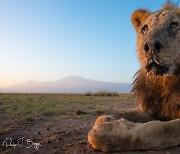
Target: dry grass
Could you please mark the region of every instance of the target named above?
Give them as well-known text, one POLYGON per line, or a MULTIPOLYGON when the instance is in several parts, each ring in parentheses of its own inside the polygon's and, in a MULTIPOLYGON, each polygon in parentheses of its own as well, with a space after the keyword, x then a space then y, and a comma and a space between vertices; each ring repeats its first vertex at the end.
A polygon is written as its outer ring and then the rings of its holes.
POLYGON ((89 92, 87 92, 83 95, 88 96, 119 96, 119 93, 115 92, 99 91, 95 93, 89 92))
POLYGON ((16 118, 28 121, 32 121, 36 119, 41 117, 46 116, 60 115, 66 117, 80 117, 80 118, 94 115, 97 112, 102 112, 108 110, 115 110, 118 108, 123 108, 126 103, 129 109, 129 101, 131 103, 130 104, 134 104, 134 99, 132 94, 123 94, 104 92, 98 92, 93 94, 91 93, 84 94, 80 95, 66 94, 0 94, 0 115, 2 114, 6 114, 11 115, 16 118), (111 108, 109 108, 109 104, 111 104, 111 108))

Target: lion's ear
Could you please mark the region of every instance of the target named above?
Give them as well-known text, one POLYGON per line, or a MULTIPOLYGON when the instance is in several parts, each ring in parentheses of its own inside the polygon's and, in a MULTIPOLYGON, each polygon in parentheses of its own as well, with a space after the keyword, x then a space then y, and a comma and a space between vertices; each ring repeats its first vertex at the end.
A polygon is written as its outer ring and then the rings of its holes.
POLYGON ((137 10, 133 12, 131 17, 131 21, 137 33, 138 28, 142 25, 151 13, 149 12, 151 11, 140 9, 138 10, 137 10))

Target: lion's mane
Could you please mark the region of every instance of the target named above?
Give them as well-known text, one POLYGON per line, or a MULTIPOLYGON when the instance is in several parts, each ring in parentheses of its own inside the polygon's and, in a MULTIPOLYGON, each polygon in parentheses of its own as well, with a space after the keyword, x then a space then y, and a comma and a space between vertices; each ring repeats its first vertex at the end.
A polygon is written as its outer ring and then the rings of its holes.
POLYGON ((179 100, 180 94, 180 75, 166 76, 156 76, 152 73, 147 74, 146 70, 141 69, 136 73, 135 78, 136 76, 135 80, 133 84, 133 88, 132 90, 135 95, 137 99, 139 109, 152 115, 154 118, 162 120, 168 120, 175 119, 180 117, 180 104, 179 100))

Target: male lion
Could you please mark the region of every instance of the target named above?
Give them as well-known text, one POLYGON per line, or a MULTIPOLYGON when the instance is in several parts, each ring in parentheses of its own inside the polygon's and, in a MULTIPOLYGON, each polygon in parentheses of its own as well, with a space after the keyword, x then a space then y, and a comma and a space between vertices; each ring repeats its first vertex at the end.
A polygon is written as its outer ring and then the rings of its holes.
POLYGON ((180 145, 180 8, 177 6, 169 2, 162 7, 162 9, 152 13, 150 11, 141 9, 135 11, 132 15, 131 19, 137 34, 137 44, 138 56, 141 66, 140 70, 137 72, 133 87, 133 91, 137 99, 138 104, 138 108, 132 111, 121 113, 120 116, 106 116, 106 115, 98 117, 93 128, 89 133, 88 140, 94 149, 105 151, 136 150, 158 150, 172 147, 180 145))

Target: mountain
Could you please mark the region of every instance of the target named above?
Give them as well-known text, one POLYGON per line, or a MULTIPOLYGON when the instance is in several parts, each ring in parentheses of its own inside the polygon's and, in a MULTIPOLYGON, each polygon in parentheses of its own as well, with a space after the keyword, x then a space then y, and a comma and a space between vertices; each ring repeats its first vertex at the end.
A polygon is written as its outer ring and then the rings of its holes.
POLYGON ((0 92, 23 93, 82 93, 89 92, 106 91, 110 92, 129 93, 131 90, 131 84, 129 83, 121 83, 109 82, 97 81, 89 79, 86 79, 79 76, 69 76, 60 80, 49 82, 36 82, 32 80, 28 81, 24 83, 18 84, 11 86, 3 88, 0 88, 0 92))

